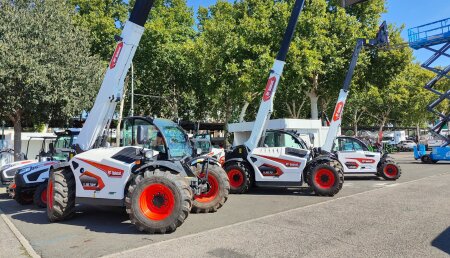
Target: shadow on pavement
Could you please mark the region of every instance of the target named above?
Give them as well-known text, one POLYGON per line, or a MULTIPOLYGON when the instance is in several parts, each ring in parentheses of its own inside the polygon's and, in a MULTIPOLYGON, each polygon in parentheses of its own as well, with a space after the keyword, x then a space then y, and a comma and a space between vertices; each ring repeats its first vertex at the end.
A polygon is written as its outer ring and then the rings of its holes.
POLYGON ((274 188, 258 187, 254 187, 247 193, 244 194, 247 195, 282 195, 303 196, 315 196, 313 192, 307 187, 291 188, 274 188))
MULTIPOLYGON (((124 208, 112 207, 105 207, 99 206, 97 207, 85 205, 78 205, 76 208, 76 215, 66 221, 56 222, 62 224, 83 227, 88 230, 95 232, 105 233, 128 234, 136 235, 140 233, 133 224, 130 223, 128 215, 124 208)), ((12 219, 31 224, 43 225, 50 224, 47 217, 45 209, 36 208, 34 205, 21 206, 11 199, 12 203, 8 203, 9 201, 4 201, 0 203, 0 207, 4 210, 7 215, 11 216, 12 219)))
MULTIPOLYGON (((130 223, 128 215, 124 208, 118 207, 97 206, 83 205, 77 205, 76 209, 76 213, 74 217, 66 221, 56 222, 58 223, 83 227, 91 231, 105 233, 131 234, 135 235, 140 233, 133 224, 130 223)), ((28 205, 21 205, 9 197, 7 193, 0 193, 0 207, 6 215, 11 217, 13 219, 27 223, 41 225, 50 224, 46 214, 46 209, 39 208, 32 204, 28 205)))
MULTIPOLYGON (((350 180, 350 181, 354 180, 363 181, 386 181, 376 176, 372 175, 354 175, 348 176, 350 175, 345 175, 344 179, 346 180, 350 180)), ((345 186, 345 183, 344 184, 345 186)))
POLYGON ((437 248, 450 255, 450 227, 449 227, 445 230, 431 242, 431 244, 432 246, 437 248))

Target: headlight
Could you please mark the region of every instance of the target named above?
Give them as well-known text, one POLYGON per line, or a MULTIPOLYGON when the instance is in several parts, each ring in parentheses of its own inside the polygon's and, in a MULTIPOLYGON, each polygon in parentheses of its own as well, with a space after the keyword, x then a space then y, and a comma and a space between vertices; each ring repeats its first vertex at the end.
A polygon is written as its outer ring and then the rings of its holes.
POLYGON ((145 153, 145 158, 148 159, 152 159, 154 155, 154 154, 153 150, 146 150, 145 153))

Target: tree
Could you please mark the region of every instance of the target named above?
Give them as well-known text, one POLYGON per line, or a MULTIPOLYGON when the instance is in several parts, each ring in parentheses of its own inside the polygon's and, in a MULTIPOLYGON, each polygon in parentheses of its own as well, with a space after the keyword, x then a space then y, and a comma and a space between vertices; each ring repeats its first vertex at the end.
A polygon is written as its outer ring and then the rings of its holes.
POLYGON ((120 28, 122 24, 128 17, 128 7, 124 0, 69 0, 70 4, 75 7, 75 15, 71 16, 76 26, 77 26, 85 29, 86 33, 85 37, 89 39, 90 45, 91 53, 98 54, 104 61, 108 61, 114 50, 115 44, 114 35, 120 35, 120 28))
POLYGON ((16 157, 21 151, 21 137, 22 127, 34 123, 48 123, 55 120, 66 121, 70 117, 79 113, 90 105, 92 97, 97 90, 99 79, 101 75, 100 62, 97 57, 90 54, 88 41, 84 32, 72 25, 73 10, 63 1, 51 0, 47 1, 15 0, 0 0, 0 54, 2 58, 0 64, 0 94, 5 97, 0 98, 1 116, 11 121, 14 126, 14 146, 16 157))
POLYGON ((189 111, 194 108, 192 103, 195 96, 192 84, 194 82, 191 78, 194 72, 193 65, 189 55, 192 45, 191 41, 195 35, 193 13, 192 9, 187 6, 185 0, 160 0, 155 2, 155 5, 145 26, 145 31, 134 59, 136 83, 136 87, 135 92, 147 95, 149 97, 138 97, 136 100, 137 107, 135 108, 138 113, 165 117, 170 118, 194 117, 189 111))

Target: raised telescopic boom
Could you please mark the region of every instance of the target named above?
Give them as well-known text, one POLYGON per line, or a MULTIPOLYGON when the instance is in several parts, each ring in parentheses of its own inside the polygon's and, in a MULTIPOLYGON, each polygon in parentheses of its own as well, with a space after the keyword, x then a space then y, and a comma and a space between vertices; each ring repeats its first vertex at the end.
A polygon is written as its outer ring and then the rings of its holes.
POLYGON ((338 135, 338 131, 342 121, 342 115, 349 91, 355 68, 361 51, 364 46, 377 47, 385 46, 389 44, 389 40, 387 26, 386 22, 383 22, 379 29, 376 39, 373 39, 368 41, 365 39, 358 39, 350 64, 350 66, 345 79, 344 84, 340 92, 336 106, 334 111, 329 129, 325 143, 321 149, 330 152, 332 148, 334 140, 338 135))
POLYGON ((120 37, 116 36, 118 42, 113 55, 109 64, 102 84, 94 104, 84 125, 75 143, 75 150, 78 152, 86 151, 97 145, 100 145, 103 140, 102 136, 106 135, 106 131, 109 127, 117 104, 123 96, 124 81, 144 30, 144 25, 148 17, 150 11, 154 4, 154 0, 137 0, 134 6, 129 19, 125 24, 122 33, 120 37))
POLYGON ((252 152, 258 145, 258 143, 266 129, 268 122, 273 111, 273 96, 275 95, 285 63, 286 58, 295 30, 299 17, 304 5, 304 0, 296 0, 289 22, 288 26, 284 35, 280 50, 274 63, 269 76, 262 99, 250 137, 244 144, 252 152))

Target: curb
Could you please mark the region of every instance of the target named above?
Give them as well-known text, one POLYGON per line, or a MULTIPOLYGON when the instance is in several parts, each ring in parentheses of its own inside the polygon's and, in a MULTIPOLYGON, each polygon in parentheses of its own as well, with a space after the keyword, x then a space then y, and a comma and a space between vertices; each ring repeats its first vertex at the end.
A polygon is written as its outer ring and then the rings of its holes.
POLYGON ((29 242, 21 233, 9 219, 1 209, 0 210, 0 216, 9 228, 11 231, 19 241, 26 251, 30 257, 35 258, 41 258, 41 256, 37 254, 30 244, 29 242))

